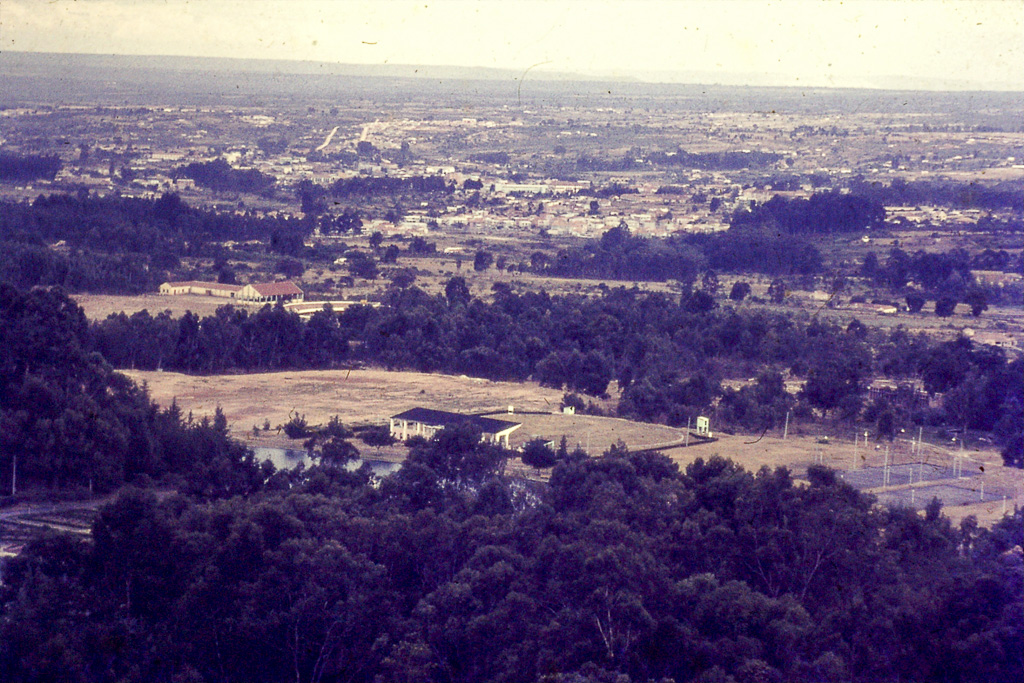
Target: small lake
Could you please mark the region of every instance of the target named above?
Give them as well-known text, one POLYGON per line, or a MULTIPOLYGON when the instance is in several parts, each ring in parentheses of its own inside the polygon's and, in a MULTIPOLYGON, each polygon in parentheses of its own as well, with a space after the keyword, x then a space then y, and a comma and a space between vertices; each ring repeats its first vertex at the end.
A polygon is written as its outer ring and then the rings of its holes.
MULTIPOLYGON (((278 470, 287 469, 292 469, 303 463, 307 468, 315 463, 316 459, 309 456, 305 449, 290 449, 274 447, 252 447, 253 451, 257 461, 270 460, 278 470)), ((386 461, 360 458, 348 463, 347 468, 352 471, 359 469, 364 463, 369 464, 374 474, 379 477, 386 476, 396 471, 401 467, 401 463, 386 461)))

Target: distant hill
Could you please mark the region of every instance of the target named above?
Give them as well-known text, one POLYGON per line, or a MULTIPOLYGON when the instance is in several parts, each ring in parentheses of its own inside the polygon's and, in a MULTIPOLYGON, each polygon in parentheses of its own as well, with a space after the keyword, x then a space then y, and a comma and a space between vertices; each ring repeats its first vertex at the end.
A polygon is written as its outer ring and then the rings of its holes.
MULTIPOLYGON (((958 115, 977 124, 979 113, 998 119, 991 125, 1019 125, 1005 119, 1024 109, 1024 92, 947 92, 870 89, 843 89, 752 86, 691 82, 648 82, 631 79, 603 79, 585 75, 534 70, 522 71, 475 67, 395 65, 358 65, 315 62, 192 57, 38 53, 0 51, 0 108, 31 104, 97 104, 143 106, 166 105, 265 105, 278 102, 326 105, 362 99, 383 103, 433 98, 448 105, 585 106, 648 106, 704 111, 770 111, 806 113, 898 112, 917 111, 958 115)), ((693 73, 674 76, 694 81, 732 78, 728 75, 693 73)))
MULTIPOLYGON (((84 54, 61 53, 5 52, 0 55, 0 62, 5 68, 22 69, 39 73, 61 70, 154 70, 175 71, 307 75, 448 80, 515 80, 521 76, 521 72, 504 69, 477 67, 388 64, 378 65, 344 64, 324 62, 177 56, 84 54)), ((532 72, 530 78, 542 80, 592 80, 577 74, 546 72, 532 72)))

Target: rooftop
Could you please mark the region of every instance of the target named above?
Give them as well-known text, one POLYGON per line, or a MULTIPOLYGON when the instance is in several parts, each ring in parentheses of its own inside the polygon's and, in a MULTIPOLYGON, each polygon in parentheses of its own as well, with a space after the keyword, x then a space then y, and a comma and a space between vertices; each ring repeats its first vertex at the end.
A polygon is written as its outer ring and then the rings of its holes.
POLYGON ((436 427, 443 427, 452 426, 468 422, 479 429, 485 434, 496 434, 512 428, 520 426, 519 423, 509 421, 417 407, 393 416, 392 419, 421 423, 436 427))
POLYGON ((267 297, 270 296, 296 295, 302 295, 303 293, 301 289, 291 281, 279 281, 281 282, 261 283, 254 283, 248 286, 253 288, 259 296, 267 297))

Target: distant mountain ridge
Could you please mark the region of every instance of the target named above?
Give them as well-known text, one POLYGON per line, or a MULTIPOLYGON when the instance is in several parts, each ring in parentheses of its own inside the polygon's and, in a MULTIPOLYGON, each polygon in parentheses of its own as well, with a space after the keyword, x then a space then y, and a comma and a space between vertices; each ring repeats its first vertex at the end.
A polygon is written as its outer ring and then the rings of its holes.
POLYGON ((858 76, 838 85, 798 84, 781 74, 771 73, 649 70, 644 72, 607 74, 561 72, 530 68, 522 70, 486 67, 397 64, 354 64, 327 62, 192 56, 22 52, 2 51, 0 62, 5 68, 86 69, 90 68, 151 69, 178 71, 251 73, 440 80, 518 81, 527 78, 534 81, 631 82, 655 85, 693 85, 702 84, 739 87, 798 87, 816 89, 864 89, 909 91, 1024 92, 1024 84, 1014 90, 997 83, 970 83, 962 80, 893 75, 858 76))
POLYGON ((830 112, 838 114, 868 111, 896 113, 910 109, 963 116, 965 122, 993 112, 992 125, 1017 127, 1007 118, 1024 108, 1023 92, 910 90, 872 86, 857 88, 780 85, 748 85, 729 81, 755 75, 657 72, 617 78, 529 69, 520 71, 481 67, 394 65, 361 65, 303 61, 199 57, 45 53, 1 51, 0 56, 0 107, 102 104, 124 106, 182 105, 266 105, 272 102, 304 102, 310 105, 362 99, 385 104, 421 97, 459 106, 482 104, 519 107, 552 106, 632 107, 637 105, 682 108, 692 111, 830 112))
MULTIPOLYGON (((318 75, 387 78, 408 78, 454 80, 516 80, 522 77, 523 71, 483 67, 394 64, 372 65, 306 61, 182 56, 15 52, 5 51, 0 54, 0 63, 6 67, 26 69, 133 69, 302 75, 318 75)), ((532 70, 528 77, 537 80, 608 80, 577 74, 532 70)))

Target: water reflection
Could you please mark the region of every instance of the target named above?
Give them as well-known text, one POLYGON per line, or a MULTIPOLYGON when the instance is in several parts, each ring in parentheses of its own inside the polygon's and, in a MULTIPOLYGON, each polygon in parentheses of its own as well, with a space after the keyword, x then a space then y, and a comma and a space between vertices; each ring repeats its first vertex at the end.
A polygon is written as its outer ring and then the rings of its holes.
MULTIPOLYGON (((278 470, 285 469, 292 469, 303 463, 307 467, 316 464, 316 459, 309 456, 305 449, 290 449, 274 447, 252 447, 257 461, 270 460, 278 470)), ((368 459, 357 459, 347 464, 347 469, 355 471, 360 468, 364 463, 368 463, 376 476, 386 476, 399 469, 401 464, 388 461, 368 459)))

